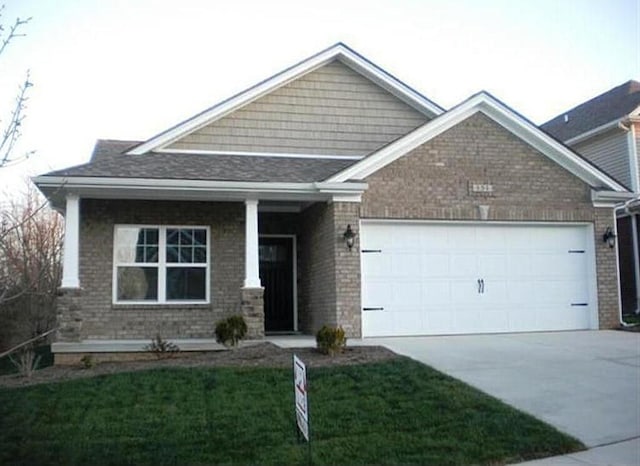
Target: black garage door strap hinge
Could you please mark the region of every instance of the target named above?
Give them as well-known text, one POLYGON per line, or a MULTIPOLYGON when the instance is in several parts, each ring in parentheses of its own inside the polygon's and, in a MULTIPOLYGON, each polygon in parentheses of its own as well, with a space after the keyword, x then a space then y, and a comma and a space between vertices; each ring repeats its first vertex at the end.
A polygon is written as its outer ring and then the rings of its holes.
POLYGON ((385 309, 382 307, 363 307, 363 311, 382 311, 385 309))
POLYGON ((588 306, 588 303, 571 303, 571 306, 588 306))
POLYGON ((584 254, 585 252, 585 250, 569 250, 568 253, 580 253, 584 254))
POLYGON ((362 249, 361 252, 364 253, 380 253, 383 251, 379 249, 362 249))

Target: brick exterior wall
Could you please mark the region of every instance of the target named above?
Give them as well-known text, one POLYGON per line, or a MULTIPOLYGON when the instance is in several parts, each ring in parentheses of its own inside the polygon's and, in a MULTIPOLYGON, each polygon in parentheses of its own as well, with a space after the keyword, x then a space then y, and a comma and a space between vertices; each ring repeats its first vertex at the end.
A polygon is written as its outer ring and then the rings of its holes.
POLYGON ((358 237, 352 250, 348 249, 342 236, 349 223, 357 233, 360 207, 357 203, 335 202, 337 203, 318 203, 307 209, 301 215, 300 227, 299 296, 299 319, 300 329, 304 332, 313 334, 324 325, 342 326, 348 337, 361 337, 360 310, 360 258, 358 237))
MULTIPOLYGON (((600 328, 611 328, 618 325, 618 299, 616 252, 601 241, 601 235, 614 221, 612 209, 593 208, 590 198, 590 187, 482 114, 476 114, 368 177, 369 186, 360 203, 316 202, 299 213, 259 213, 259 234, 293 234, 297 236, 298 306, 298 329, 306 333, 314 333, 323 325, 341 325, 350 337, 361 337, 361 284, 359 233, 352 250, 347 248, 342 236, 348 224, 358 233, 360 219, 480 220, 479 206, 489 206, 488 220, 509 221, 592 222, 594 226, 600 328), (492 193, 473 193, 470 184, 492 185, 492 193)), ((243 290, 244 268, 244 204, 237 203, 122 201, 82 199, 81 203, 80 270, 81 292, 64 290, 59 300, 60 324, 59 341, 86 339, 149 339, 158 332, 165 338, 212 338, 216 320, 242 311, 249 321, 252 337, 262 336, 264 313, 261 290, 243 290), (112 305, 113 238, 114 224, 207 225, 211 228, 211 303, 207 305, 112 305)))
POLYGON ((300 215, 300 232, 299 241, 300 249, 299 287, 298 291, 299 301, 299 329, 306 333, 314 333, 323 325, 337 326, 336 311, 336 267, 334 253, 335 231, 333 218, 335 204, 317 203, 303 211, 300 215))
POLYGON ((602 242, 601 237, 606 227, 613 225, 613 209, 595 209, 591 203, 589 186, 487 117, 478 113, 366 178, 370 188, 364 193, 360 209, 361 218, 390 219, 468 220, 480 220, 479 205, 489 206, 488 220, 507 221, 590 222, 594 225, 600 328, 610 328, 617 326, 618 294, 615 252, 602 242), (494 190, 490 195, 470 193, 469 184, 492 184, 494 190))
POLYGON ((607 244, 603 242, 602 237, 607 227, 613 227, 615 220, 613 209, 603 208, 594 209, 594 217, 596 269, 598 288, 598 303, 599 323, 600 329, 605 329, 616 328, 620 326, 619 319, 619 289, 617 281, 618 271, 617 255, 616 248, 610 248, 607 244))
POLYGON ((82 339, 149 339, 159 332, 163 338, 213 338, 215 322, 224 317, 241 311, 241 292, 244 276, 244 205, 239 203, 173 202, 103 200, 81 199, 80 239, 80 281, 83 291, 76 300, 81 317, 80 330, 73 335, 82 339), (112 304, 113 264, 113 237, 115 224, 184 225, 206 225, 210 227, 211 235, 210 304, 196 305, 140 305, 112 304))

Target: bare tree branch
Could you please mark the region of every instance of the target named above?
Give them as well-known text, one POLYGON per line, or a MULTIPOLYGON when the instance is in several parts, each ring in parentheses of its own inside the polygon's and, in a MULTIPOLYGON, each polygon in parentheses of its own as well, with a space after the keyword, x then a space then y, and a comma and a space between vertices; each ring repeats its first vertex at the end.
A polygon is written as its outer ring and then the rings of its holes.
MULTIPOLYGON (((25 112, 27 101, 27 90, 34 85, 30 79, 30 74, 28 70, 26 76, 23 82, 19 87, 15 100, 15 102, 8 121, 3 124, 0 136, 0 168, 15 163, 22 161, 32 155, 33 151, 29 151, 20 155, 15 155, 13 152, 16 143, 21 135, 22 124, 25 117, 25 112)), ((18 17, 8 29, 0 23, 0 57, 14 38, 26 36, 21 31, 24 26, 31 21, 31 17, 24 19, 18 17)), ((3 4, 0 8, 0 19, 2 16, 5 8, 3 4)))
MULTIPOLYGON (((12 26, 9 27, 9 30, 5 37, 3 37, 6 28, 0 23, 0 56, 12 40, 18 37, 23 37, 27 34, 20 33, 19 30, 24 26, 31 21, 32 17, 24 19, 17 17, 12 26)), ((0 7, 0 19, 4 12, 5 4, 0 7)))

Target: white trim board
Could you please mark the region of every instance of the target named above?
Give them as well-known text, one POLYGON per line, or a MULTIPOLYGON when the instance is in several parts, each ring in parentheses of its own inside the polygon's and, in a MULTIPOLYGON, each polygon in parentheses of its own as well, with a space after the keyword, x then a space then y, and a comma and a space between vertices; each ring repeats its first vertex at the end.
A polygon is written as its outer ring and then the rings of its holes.
POLYGON ((570 149, 549 136, 537 127, 513 111, 486 92, 480 92, 452 109, 408 134, 326 180, 338 183, 350 180, 361 180, 439 135, 476 113, 481 112, 570 172, 574 174, 592 187, 604 187, 614 191, 627 192, 626 188, 582 158, 570 149))
POLYGON ((212 122, 225 116, 243 106, 306 74, 315 70, 335 59, 382 87, 417 110, 429 117, 433 117, 442 113, 443 109, 419 93, 396 78, 372 63, 342 43, 338 43, 333 46, 236 95, 155 136, 130 150, 127 154, 142 154, 165 146, 182 137, 207 125, 212 122))

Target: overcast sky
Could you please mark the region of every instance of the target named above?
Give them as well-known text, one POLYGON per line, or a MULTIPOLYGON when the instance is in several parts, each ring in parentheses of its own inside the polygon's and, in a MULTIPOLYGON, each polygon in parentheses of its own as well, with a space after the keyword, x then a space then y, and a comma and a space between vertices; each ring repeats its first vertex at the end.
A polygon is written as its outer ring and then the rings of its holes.
POLYGON ((0 59, 0 119, 6 120, 16 91, 28 68, 34 85, 29 95, 27 117, 19 150, 35 150, 37 154, 28 161, 0 171, 0 185, 11 193, 18 178, 86 162, 97 138, 143 140, 337 42, 342 41, 446 109, 484 88, 535 123, 539 124, 561 112, 630 79, 640 79, 640 0, 393 0, 341 1, 267 0, 248 1, 186 0, 7 0, 2 22, 5 26, 17 17, 34 17, 24 30, 27 36, 15 40, 0 59))

